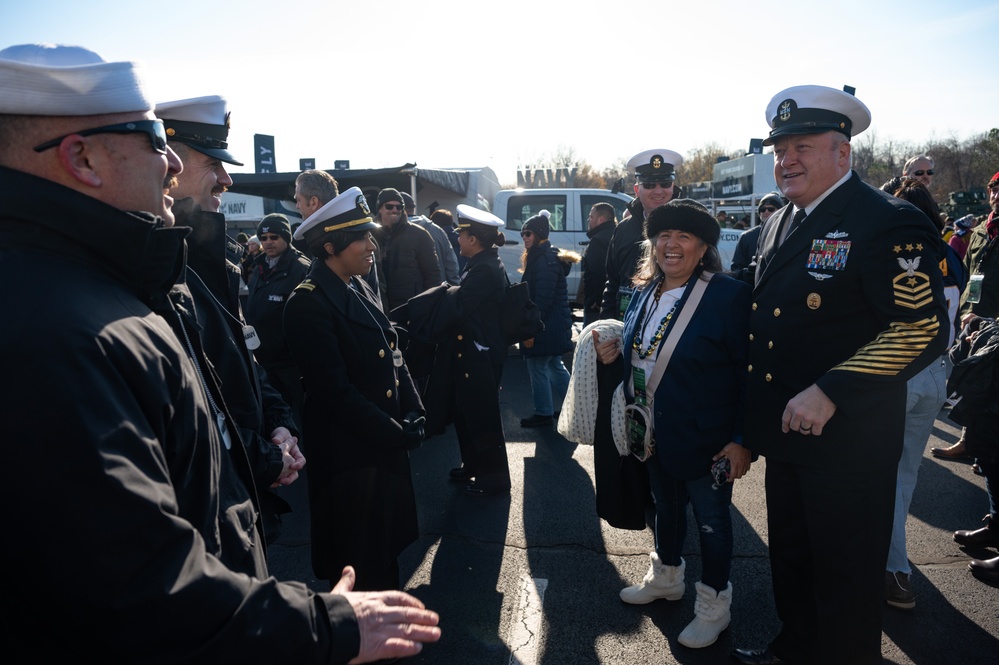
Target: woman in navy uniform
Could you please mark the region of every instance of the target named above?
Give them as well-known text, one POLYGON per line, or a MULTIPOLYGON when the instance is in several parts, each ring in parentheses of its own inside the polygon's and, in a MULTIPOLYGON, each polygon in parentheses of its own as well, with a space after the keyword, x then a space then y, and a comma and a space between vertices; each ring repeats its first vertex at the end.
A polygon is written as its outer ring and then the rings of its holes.
POLYGON ((355 590, 399 589, 397 556, 419 535, 408 451, 423 439, 423 407, 398 347, 397 335, 363 276, 371 270, 375 246, 369 233, 376 228, 361 190, 352 187, 315 212, 296 231, 295 240, 304 240, 314 260, 307 279, 296 288, 285 309, 284 321, 288 343, 303 376, 305 390, 304 431, 310 442, 310 467, 308 478, 312 531, 313 568, 317 577, 337 582, 345 565, 353 565, 356 572, 355 590))
MULTIPOLYGON (((642 581, 621 591, 620 596, 625 603, 645 604, 660 598, 677 601, 685 594, 683 548, 687 530, 686 507, 690 502, 699 528, 702 557, 702 581, 696 583, 695 619, 679 635, 679 643, 691 648, 710 646, 729 624, 732 589, 729 579, 732 550, 731 504, 733 481, 743 476, 750 467, 750 452, 741 445, 751 289, 744 283, 716 273, 723 270, 717 248, 720 227, 703 205, 681 198, 656 209, 647 217, 645 233, 650 243, 633 281, 638 289, 624 317, 623 348, 626 393, 631 401, 650 406, 655 452, 645 463, 656 506, 655 543, 650 569, 642 581), (650 400, 644 388, 656 364, 668 358, 668 365, 650 400), (673 355, 660 359, 660 351, 676 341, 673 355), (685 314, 691 318, 685 327, 674 330, 685 314), (695 289, 705 287, 699 301, 695 289)), ((601 362, 612 363, 622 352, 612 341, 597 346, 601 362)))
POLYGON ((460 276, 460 286, 449 288, 443 307, 448 313, 447 319, 454 322, 438 346, 427 394, 429 432, 441 433, 449 422, 454 423, 463 463, 449 473, 453 480, 467 482, 464 492, 473 495, 501 495, 510 493, 510 478, 499 404, 499 387, 508 348, 501 329, 500 310, 508 279, 497 249, 506 239, 500 230, 503 221, 490 213, 462 204, 457 207, 460 250, 467 260, 460 276))

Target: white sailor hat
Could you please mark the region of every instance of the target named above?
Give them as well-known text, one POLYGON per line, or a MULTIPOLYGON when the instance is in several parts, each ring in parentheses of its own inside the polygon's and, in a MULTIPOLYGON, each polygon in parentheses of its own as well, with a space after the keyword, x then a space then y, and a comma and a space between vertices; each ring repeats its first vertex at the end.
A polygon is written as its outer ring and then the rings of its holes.
POLYGON ((772 145, 777 138, 788 135, 817 134, 836 130, 849 138, 857 135, 867 129, 872 121, 869 109, 850 92, 817 85, 805 85, 788 88, 776 94, 766 108, 766 119, 772 130, 762 145, 772 145))
POLYGON ((505 226, 503 220, 491 213, 466 204, 460 204, 456 207, 457 217, 457 225, 459 229, 469 228, 473 224, 499 229, 505 226))
POLYGON ((96 53, 83 47, 46 44, 22 44, 0 50, 0 113, 39 116, 78 116, 150 111, 153 107, 152 101, 147 97, 138 64, 133 62, 106 62, 96 53))
POLYGON ((628 171, 635 174, 639 182, 673 182, 676 177, 676 169, 682 165, 683 159, 677 152, 666 149, 653 149, 641 152, 631 158, 627 164, 628 171))
POLYGON ((230 126, 226 100, 220 96, 205 96, 188 99, 158 103, 155 108, 155 114, 164 121, 169 142, 181 142, 202 153, 219 160, 239 166, 243 165, 228 150, 227 140, 230 126))
POLYGON ((294 239, 308 242, 327 233, 337 231, 357 232, 378 229, 379 225, 373 221, 370 209, 362 191, 357 187, 351 187, 325 204, 300 224, 294 234, 294 239))

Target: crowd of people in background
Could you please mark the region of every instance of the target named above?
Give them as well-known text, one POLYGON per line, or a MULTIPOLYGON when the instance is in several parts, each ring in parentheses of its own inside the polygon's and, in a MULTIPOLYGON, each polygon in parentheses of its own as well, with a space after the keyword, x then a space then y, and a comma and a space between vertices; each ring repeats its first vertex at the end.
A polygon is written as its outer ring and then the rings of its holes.
MULTIPOLYGON (((15 438, 43 439, 44 482, 16 475, 2 490, 10 500, 58 507, 47 520, 15 518, 27 547, 6 550, 5 563, 20 574, 4 600, 19 632, 57 662, 97 654, 115 661, 159 657, 358 663, 413 654, 439 638, 438 617, 402 589, 398 555, 420 536, 409 455, 427 438, 454 428, 462 463, 442 474, 470 497, 507 497, 512 487, 499 394, 509 349, 502 318, 511 283, 497 249, 506 243, 505 221, 467 204, 418 216, 413 194, 386 187, 370 198, 317 169, 299 174, 293 195, 302 222, 277 213, 262 218, 253 235, 229 239, 219 205, 229 185, 228 108, 220 96, 151 104, 130 63, 108 63, 82 47, 21 46, 0 50, 0 203, 5 273, 30 286, 14 296, 0 342, 46 366, 2 407, 15 438), (313 568, 331 594, 268 579, 264 552, 290 508, 279 493, 306 471, 313 568), (90 572, 70 590, 49 572, 67 539, 96 542, 75 562, 90 572), (67 595, 68 628, 54 636, 45 628, 47 597, 67 595), (23 191, 51 202, 45 210, 23 204, 23 191), (46 416, 27 424, 16 414, 36 412, 43 400, 46 416), (88 93, 65 95, 63 80, 73 80, 88 93)), ((766 111, 779 191, 765 194, 727 267, 717 251, 721 227, 746 228, 750 219, 730 220, 679 194, 683 157, 663 147, 642 151, 628 162, 635 193, 622 220, 608 203, 589 208, 584 256, 552 245, 548 210, 523 221, 520 274, 544 328, 519 344, 534 402, 519 426, 581 432, 596 447, 597 513, 616 527, 643 529, 645 506, 655 506, 654 545, 646 577, 619 591, 622 602, 637 605, 685 597, 687 506, 693 507, 702 555, 692 620, 677 638, 688 649, 712 645, 732 621, 732 486, 764 455, 771 567, 781 630, 765 647, 732 652, 739 663, 880 663, 881 604, 912 610, 916 605, 904 528, 926 442, 945 403, 964 431, 959 442, 932 452, 942 459, 974 458, 990 502, 984 527, 952 536, 962 546, 999 548, 999 172, 986 185, 992 212, 984 219, 943 217, 931 193, 934 160, 917 154, 879 191, 852 172, 850 140, 870 125, 870 110, 850 92, 802 85, 776 93, 766 111), (563 359, 584 349, 595 361, 587 375, 570 374, 563 359), (579 293, 569 294, 566 277, 577 262, 584 277, 579 293), (574 326, 572 302, 582 309, 582 331, 574 326)), ((975 576, 999 583, 999 556, 970 562, 975 576)))

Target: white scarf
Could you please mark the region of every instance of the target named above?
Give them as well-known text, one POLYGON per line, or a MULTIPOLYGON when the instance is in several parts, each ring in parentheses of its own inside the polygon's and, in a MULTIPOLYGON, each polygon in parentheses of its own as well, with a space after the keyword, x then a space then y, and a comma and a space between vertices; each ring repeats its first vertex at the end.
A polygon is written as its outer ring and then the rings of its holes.
MULTIPOLYGON (((598 360, 591 332, 596 330, 602 342, 622 339, 623 322, 611 319, 596 321, 585 327, 579 334, 574 356, 571 376, 562 410, 557 425, 558 432, 568 440, 585 445, 593 445, 595 425, 598 403, 597 366, 598 360)), ((625 400, 622 383, 615 389, 611 420, 615 445, 621 455, 628 455, 628 450, 624 414, 625 400)))

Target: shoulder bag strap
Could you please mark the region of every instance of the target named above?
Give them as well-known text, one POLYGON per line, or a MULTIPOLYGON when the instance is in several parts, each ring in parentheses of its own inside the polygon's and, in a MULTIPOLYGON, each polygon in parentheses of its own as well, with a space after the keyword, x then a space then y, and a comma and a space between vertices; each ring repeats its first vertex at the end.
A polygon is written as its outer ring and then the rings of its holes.
POLYGON ((670 359, 682 335, 690 321, 714 273, 703 271, 696 281, 686 302, 683 307, 674 327, 663 343, 664 345, 659 354, 650 377, 647 383, 647 395, 654 395, 657 387, 666 369, 670 359))

